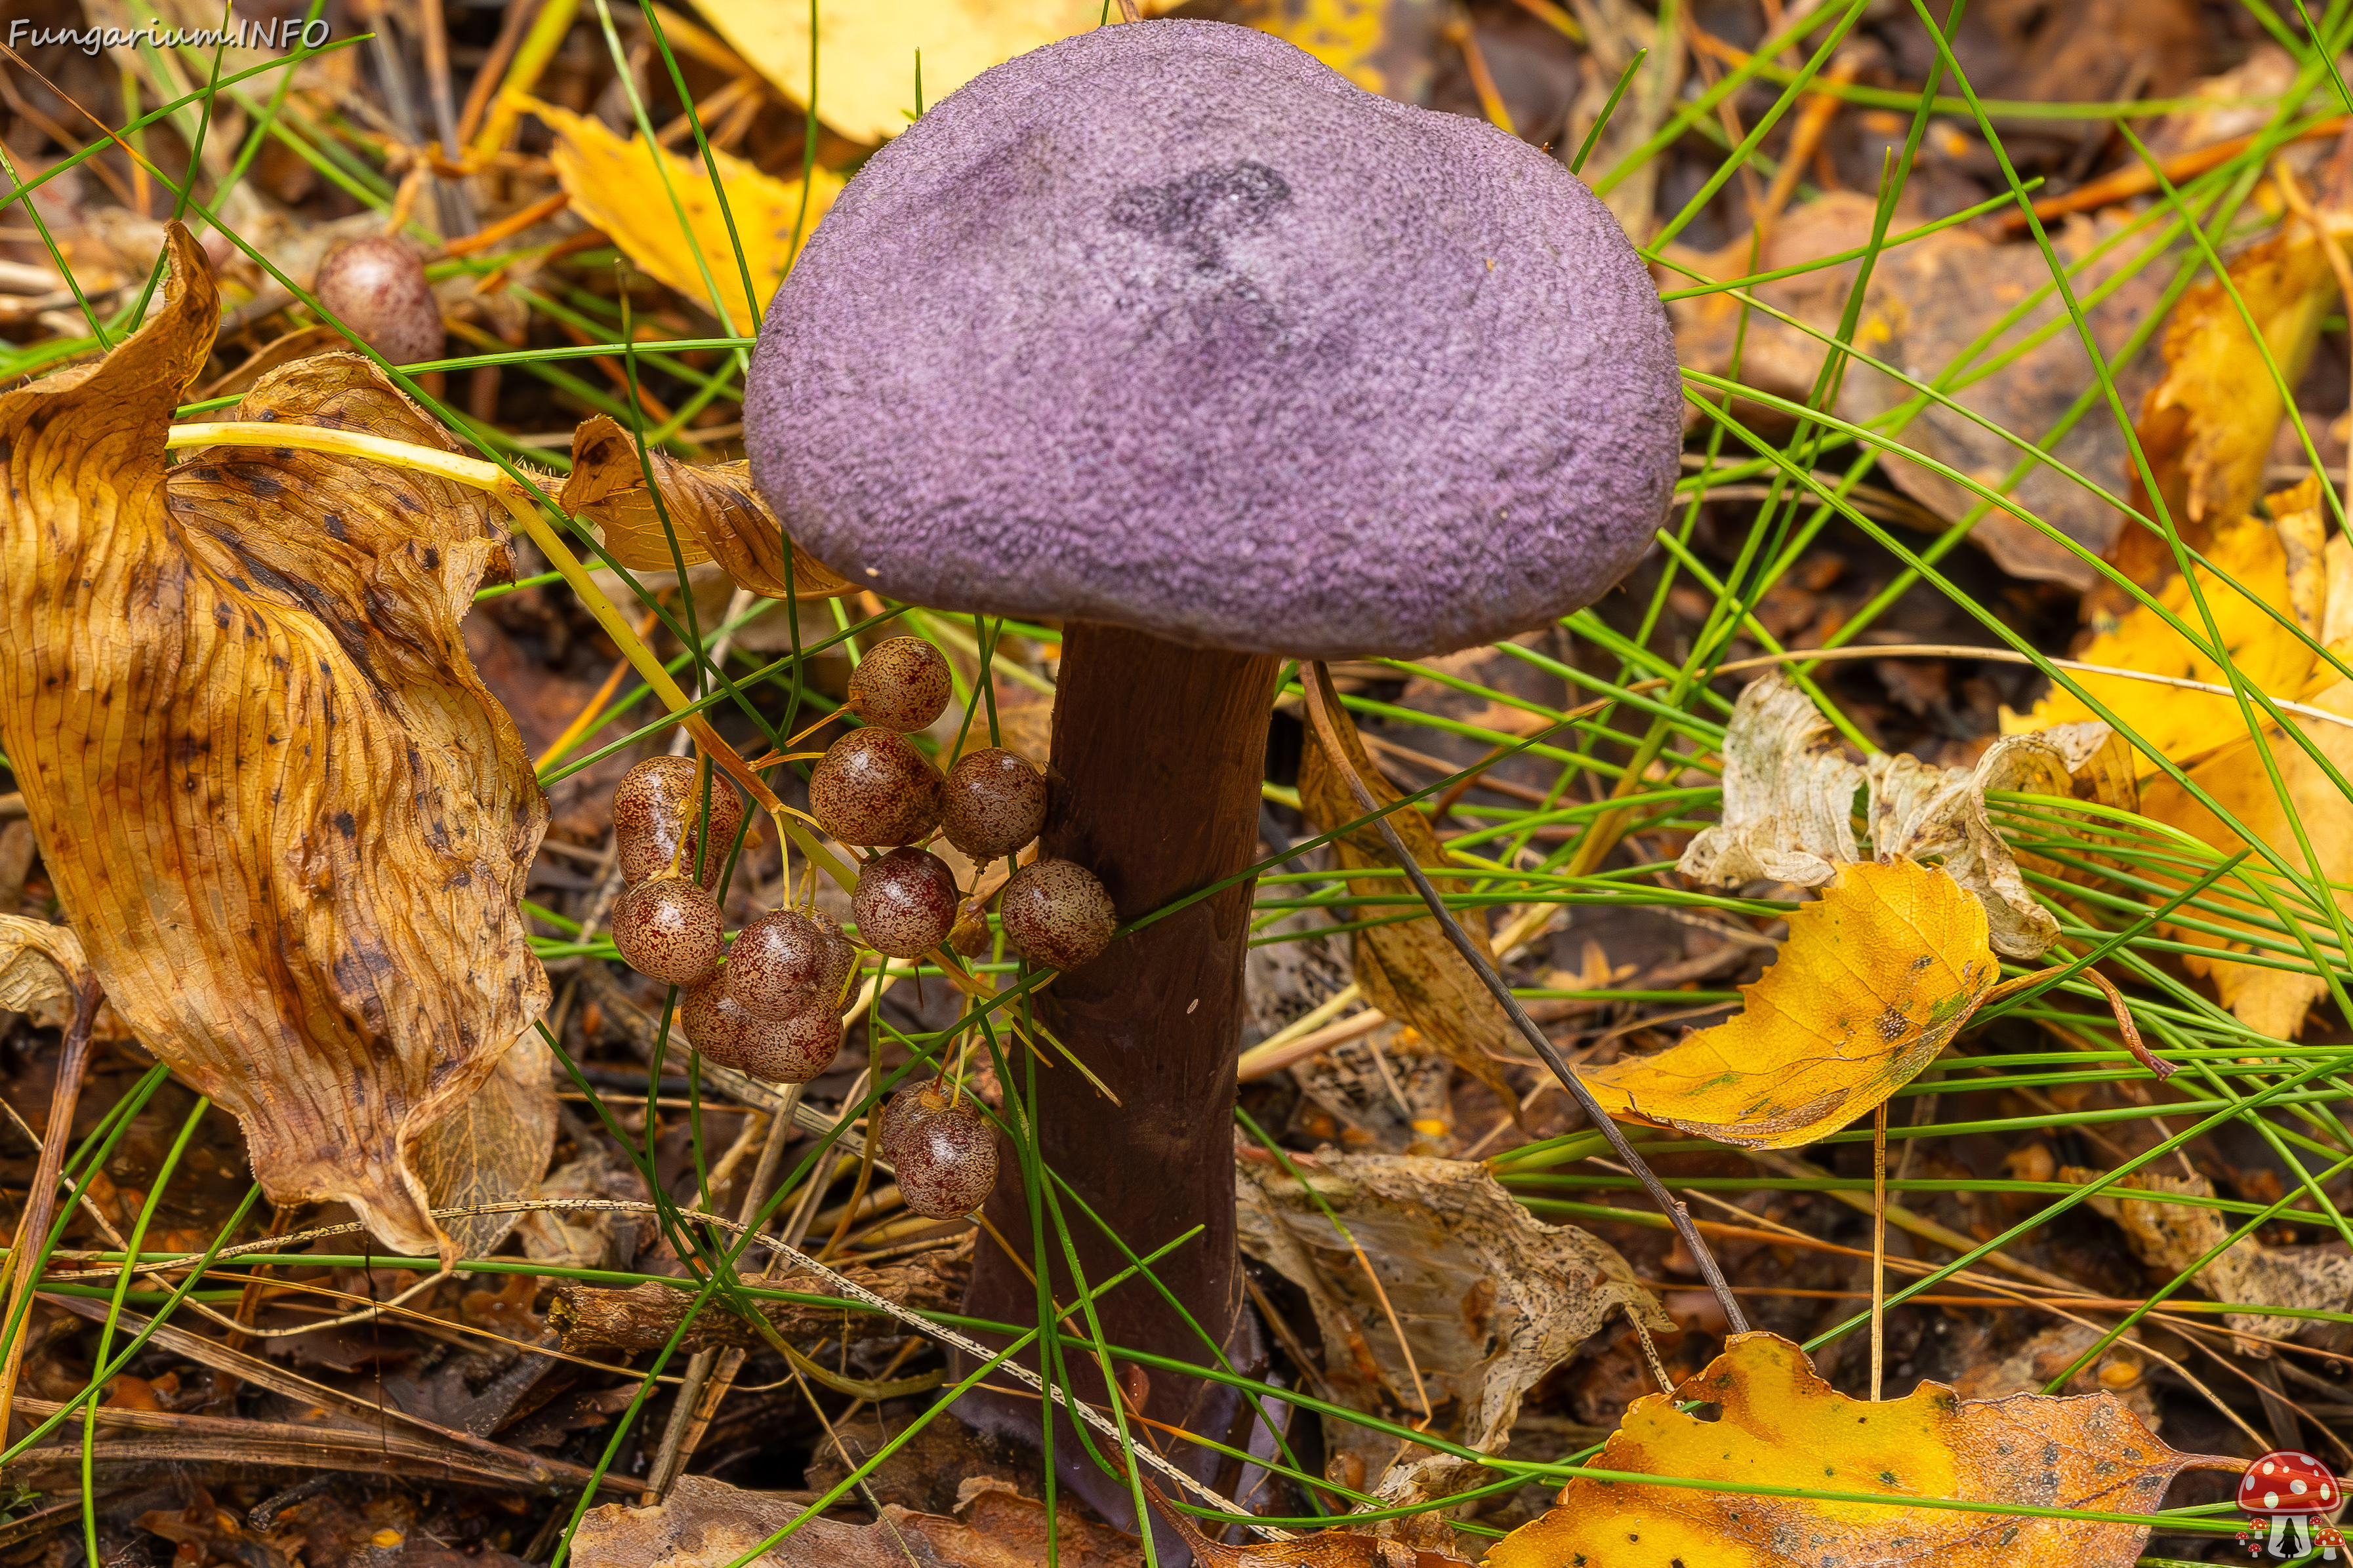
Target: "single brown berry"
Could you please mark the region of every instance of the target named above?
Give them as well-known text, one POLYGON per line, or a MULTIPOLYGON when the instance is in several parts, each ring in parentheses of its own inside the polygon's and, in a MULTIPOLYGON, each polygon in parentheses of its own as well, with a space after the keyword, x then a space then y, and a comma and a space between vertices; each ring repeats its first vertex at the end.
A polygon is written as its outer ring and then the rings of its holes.
MULTIPOLYGON (((946 1219, 968 1214, 985 1201, 995 1185, 997 1168, 997 1132, 967 1095, 912 1118, 902 1131, 892 1163, 902 1196, 910 1210, 925 1217, 946 1219)), ((927 1088, 924 1093, 936 1099, 936 1091, 927 1088)))
POLYGON ((632 768, 616 789, 613 804, 617 858, 625 881, 635 883, 669 868, 677 854, 681 873, 693 876, 700 843, 707 837, 712 847, 702 867, 700 880, 707 888, 716 888, 744 817, 744 804, 733 785, 712 771, 708 806, 711 834, 690 830, 682 854, 679 850, 679 825, 699 813, 702 803, 698 765, 692 758, 663 756, 645 760, 632 768))
MULTIPOLYGON (((924 1105, 924 1097, 932 1089, 928 1083, 917 1082, 905 1085, 891 1096, 881 1111, 881 1121, 877 1134, 878 1153, 884 1163, 895 1164, 909 1127, 932 1113, 924 1105)), ((945 1102, 934 1097, 932 1110, 945 1102)))
POLYGON ((652 979, 672 984, 693 985, 712 973, 723 950, 723 920, 711 892, 684 879, 657 877, 626 889, 613 903, 609 931, 622 957, 632 968, 652 979))
POLYGON ((891 956, 913 960, 938 946, 954 926, 959 897, 953 872, 945 863, 924 850, 901 847, 862 867, 852 901, 860 939, 866 945, 891 956))
POLYGON ((944 712, 952 694, 950 668, 943 654, 929 642, 913 636, 889 639, 868 652, 850 675, 847 705, 868 724, 897 732, 912 732, 927 727, 944 712))
POLYGON ((728 996, 749 1013, 766 1018, 784 1018, 801 1012, 819 1001, 819 987, 830 957, 827 933, 807 916, 791 910, 777 910, 758 917, 741 930, 730 952, 723 977, 728 996))
POLYGON ((312 291, 326 312, 396 366, 439 357, 445 336, 440 312, 417 253, 397 238, 387 236, 354 240, 333 252, 319 267, 312 291))
POLYGON ((805 1083, 823 1071, 838 1053, 845 1032, 839 1016, 815 1008, 780 1019, 763 1018, 745 1010, 726 994, 723 983, 716 977, 691 989, 679 1009, 679 1022, 692 1047, 711 1061, 776 1082, 805 1083))
POLYGON ((1060 970, 1073 969, 1092 960, 1108 944, 1118 924, 1113 904, 1100 880, 1088 869, 1069 860, 1042 858, 1017 870, 1005 885, 999 906, 1000 921, 1009 945, 1032 961, 1060 970))
POLYGON ((987 861, 1014 854, 1037 837, 1044 825, 1048 805, 1047 782, 1027 760, 1003 748, 991 747, 966 753, 951 767, 944 784, 943 826, 949 842, 976 861, 987 861))
POLYGON ((806 1083, 819 1076, 833 1063, 845 1039, 846 1028, 840 1016, 822 1006, 808 1009, 783 1020, 766 1021, 741 1070, 773 1082, 792 1084, 806 1083))
POLYGON ((914 843, 927 837, 939 824, 944 784, 936 767, 902 736, 889 731, 865 727, 837 740, 812 771, 808 787, 810 809, 827 831, 844 843, 864 847, 887 847, 914 843))

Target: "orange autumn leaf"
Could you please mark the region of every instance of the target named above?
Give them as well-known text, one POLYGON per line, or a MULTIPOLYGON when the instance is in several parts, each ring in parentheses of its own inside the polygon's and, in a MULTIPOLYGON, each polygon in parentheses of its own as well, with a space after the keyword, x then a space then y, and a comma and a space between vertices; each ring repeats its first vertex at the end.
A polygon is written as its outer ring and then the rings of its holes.
POLYGON ((1601 1105, 1616 1119, 1662 1126, 1750 1148, 1788 1148, 1815 1141, 1883 1103, 1928 1065, 1967 1022, 1998 976, 1985 905, 1945 871, 1906 860, 1844 865, 1819 899, 1792 911, 1782 952, 1758 982, 1744 988, 1745 1005, 1737 1016, 1654 1054, 1579 1072, 1601 1105))
MULTIPOLYGON (((1875 1496, 2121 1513, 2154 1512, 2174 1478, 2188 1468, 2241 1470, 2244 1461, 2178 1453, 2154 1436, 2114 1393, 2061 1398, 2024 1393, 1996 1400, 1962 1401, 1946 1385, 1923 1381, 1907 1397, 1873 1403, 1849 1398, 1829 1386, 1799 1347, 1768 1332, 1732 1336, 1723 1355, 1672 1391, 1635 1400, 1591 1468, 1604 1471, 1875 1496), (1680 1401, 1716 1405, 1715 1419, 1676 1408, 1680 1401)), ((1812 1568, 1901 1563, 1908 1568, 2129 1568, 2149 1533, 2138 1524, 1743 1493, 1577 1477, 1545 1517, 1517 1529, 1490 1550, 1484 1568, 1812 1568)))
MULTIPOLYGON (((154 1055, 240 1120, 255 1176, 277 1202, 348 1202, 384 1245, 406 1254, 454 1256, 414 1160, 420 1139, 475 1094, 547 1004, 548 987, 517 908, 548 809, 512 722, 473 670, 459 624, 480 580, 512 572, 508 537, 480 496, 437 478, 282 447, 200 451, 167 468, 164 442, 174 407, 205 364, 220 313, 203 251, 175 224, 164 303, 104 359, 0 396, 0 731, 59 902, 112 1006, 154 1055)), ((233 414, 239 420, 355 428, 446 452, 453 442, 359 355, 330 353, 269 373, 233 414)))

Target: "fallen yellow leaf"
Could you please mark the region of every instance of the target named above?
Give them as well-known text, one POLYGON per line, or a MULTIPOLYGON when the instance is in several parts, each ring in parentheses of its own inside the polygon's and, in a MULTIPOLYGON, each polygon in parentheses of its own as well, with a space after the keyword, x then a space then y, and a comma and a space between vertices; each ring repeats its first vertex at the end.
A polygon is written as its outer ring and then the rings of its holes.
POLYGON ((1426 103, 1433 78, 1441 28, 1449 18, 1445 0, 1248 0, 1226 13, 1226 19, 1262 30, 1293 44, 1366 89, 1405 102, 1426 103))
MULTIPOLYGON (((1903 1399, 1867 1403, 1842 1395, 1822 1381, 1800 1348, 1767 1332, 1734 1335, 1721 1357, 1672 1391, 1635 1400, 1593 1466, 1599 1470, 1834 1492, 2119 1513, 2151 1513, 2175 1477, 2189 1468, 2241 1471, 2243 1460, 2178 1453, 2161 1441, 2111 1392, 2063 1398, 2024 1394, 1989 1401, 1959 1401, 1948 1386, 1925 1381, 1903 1399), (1713 1420, 1677 1409, 1679 1401, 1716 1405, 1713 1420)), ((2135 1524, 1706 1490, 1581 1478, 1571 1480, 1553 1510, 1495 1544, 1484 1568, 1787 1568, 1901 1563, 1915 1568, 2124 1568, 2137 1559, 2149 1529, 2135 1524)))
MULTIPOLYGON (((855 142, 879 142, 904 129, 916 103, 916 55, 920 50, 923 100, 932 104, 994 65, 1063 37, 1093 29, 1104 13, 1103 0, 1028 0, 1018 5, 997 0, 825 0, 817 14, 817 110, 823 122, 855 142)), ((811 98, 810 6, 776 0, 698 0, 700 11, 744 59, 787 97, 805 105, 811 98)))
POLYGON ((1820 899, 1793 911, 1782 952, 1759 981, 1743 989, 1746 1003, 1737 1016, 1652 1055, 1580 1071, 1597 1100, 1614 1118, 1666 1127, 1745 1147, 1781 1150, 1812 1142, 1881 1105, 1930 1063, 1970 1016, 1998 976, 1984 904, 1943 870, 1901 860, 1843 866, 1820 899))
POLYGON ((605 546, 617 563, 633 571, 670 572, 681 563, 689 567, 716 559, 738 585, 769 598, 831 599, 856 590, 795 543, 790 544, 791 586, 786 586, 784 527, 753 483, 748 460, 697 468, 649 450, 642 462, 636 441, 611 417, 600 415, 584 422, 575 431, 572 470, 557 500, 565 511, 586 516, 599 527, 605 546), (646 482, 649 461, 660 495, 659 510, 646 482), (665 513, 671 532, 662 531, 665 513), (671 556, 673 534, 679 557, 671 556))
POLYGON ((801 184, 773 179, 744 161, 713 148, 722 185, 716 194, 702 162, 650 147, 640 135, 623 141, 598 121, 533 100, 525 106, 558 134, 550 160, 575 213, 607 235, 639 268, 709 310, 714 285, 733 330, 750 335, 794 258, 797 226, 804 243, 843 185, 842 178, 821 167, 813 171, 803 216, 801 184), (754 293, 747 301, 735 247, 740 242, 754 293), (734 238, 731 241, 727 215, 733 217, 734 238), (680 226, 681 209, 691 233, 680 226))
MULTIPOLYGON (((204 253, 174 224, 165 302, 103 360, 0 396, 0 730, 57 895, 110 1002, 151 1052, 240 1119, 254 1175, 277 1202, 346 1201, 385 1247, 405 1254, 454 1256, 411 1162, 418 1139, 481 1087, 549 999, 517 905, 548 814, 513 723, 472 668, 459 621, 485 574, 512 572, 509 539, 480 495, 437 478, 281 447, 202 450, 167 469, 164 442, 174 407, 205 364, 220 316, 204 253)), ((356 354, 328 354, 270 372, 235 411, 238 420, 342 426, 446 451, 455 443, 356 354)))
MULTIPOLYGON (((2194 572, 2221 642, 2243 683, 2280 700, 2295 700, 2309 685, 2318 656, 2271 618, 2267 606, 2277 606, 2316 640, 2322 637, 2329 587, 2317 477, 2270 498, 2271 522, 2240 513, 2216 524, 2203 551, 2215 569, 2194 572)), ((2249 737, 2236 699, 2115 676, 2079 674, 2073 678, 2116 714, 2139 740, 2143 777, 2156 771, 2153 755, 2185 762, 2249 737)), ((2137 605, 2098 634, 2078 656, 2084 662, 2228 686, 2228 675, 2148 607, 2137 605)), ((2086 703, 2063 689, 2055 689, 2025 716, 2005 710, 2000 720, 2006 734, 2031 732, 2097 717, 2086 703)), ((2185 625, 2203 635, 2203 624, 2186 577, 2174 575, 2153 596, 2185 625)))

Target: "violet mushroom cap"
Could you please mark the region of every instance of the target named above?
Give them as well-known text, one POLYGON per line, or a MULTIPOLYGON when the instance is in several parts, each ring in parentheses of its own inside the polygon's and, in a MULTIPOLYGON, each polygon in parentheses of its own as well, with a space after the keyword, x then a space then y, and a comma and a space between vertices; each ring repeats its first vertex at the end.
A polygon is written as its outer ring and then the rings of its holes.
POLYGON ((1436 652, 1495 640, 1590 603, 1630 569, 1654 535, 1678 469, 1681 399, 1672 342, 1651 279, 1610 212, 1554 159, 1487 124, 1377 98, 1283 40, 1229 24, 1168 19, 1102 27, 998 65, 954 92, 864 163, 816 231, 768 310, 746 383, 745 433, 754 479, 797 540, 850 581, 928 606, 1123 625, 1191 646, 1307 658, 1436 652))

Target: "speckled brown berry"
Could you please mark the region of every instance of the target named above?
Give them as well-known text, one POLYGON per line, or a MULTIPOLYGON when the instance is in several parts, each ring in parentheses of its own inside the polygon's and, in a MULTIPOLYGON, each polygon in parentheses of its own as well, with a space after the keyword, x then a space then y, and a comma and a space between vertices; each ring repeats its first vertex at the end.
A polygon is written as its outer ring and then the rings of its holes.
POLYGON ((882 1108, 877 1136, 878 1153, 884 1163, 895 1164, 899 1149, 910 1126, 928 1115, 944 1102, 934 1098, 930 1110, 925 1108, 924 1100, 932 1086, 927 1081, 906 1084, 892 1094, 882 1108))
POLYGON ((325 310, 394 365, 404 365, 438 357, 445 343, 442 319, 419 256, 405 243, 389 236, 357 239, 332 253, 318 268, 312 291, 325 310))
POLYGON ((927 837, 939 825, 944 783, 934 765, 901 734, 870 727, 854 731, 835 742, 812 771, 808 787, 810 809, 827 831, 844 843, 864 847, 886 847, 914 843, 927 837))
MULTIPOLYGON (((679 826, 702 804, 697 763, 692 758, 664 756, 645 760, 631 769, 616 789, 613 804, 617 858, 625 881, 634 883, 669 868, 679 845, 679 826)), ((705 888, 716 888, 744 819, 744 807, 734 787, 714 771, 710 784, 711 851, 700 878, 705 888)), ((702 832, 691 832, 679 866, 683 873, 692 875, 702 832)))
POLYGON ((968 1214, 985 1201, 995 1185, 997 1169, 997 1133, 968 1096, 934 1109, 928 1104, 902 1128, 892 1163, 902 1196, 910 1211, 926 1217, 946 1219, 968 1214))
POLYGON ((859 949, 843 935, 839 926, 820 911, 813 917, 823 936, 823 963, 817 986, 818 1004, 833 1005, 838 1011, 842 1004, 851 974, 860 960, 859 949))
POLYGON ((978 862, 1013 855, 1038 837, 1044 826, 1048 803, 1047 782, 1027 760, 1003 748, 991 747, 966 753, 952 766, 944 783, 943 827, 950 843, 978 862))
POLYGON ((740 1069, 775 1083, 807 1083, 832 1065, 844 1041, 846 1031, 842 1017, 830 1010, 818 1005, 785 1019, 767 1022, 754 1042, 754 1049, 740 1069))
POLYGON ((933 644, 913 636, 887 639, 866 654, 849 677, 847 703, 867 724, 901 733, 924 729, 944 712, 953 692, 948 661, 933 644))
POLYGON ((801 1012, 819 1000, 818 990, 830 957, 827 933, 807 916, 790 910, 777 910, 756 918, 741 930, 731 951, 724 973, 726 994, 749 1013, 765 1018, 784 1018, 801 1012))
POLYGON ((722 914, 709 891, 688 880, 664 875, 626 889, 613 904, 610 915, 611 936, 623 959, 637 972, 666 984, 691 986, 712 973, 723 950, 722 914))
POLYGON ((954 927, 959 898, 953 872, 944 861, 923 850, 902 847, 863 866, 852 900, 860 940, 868 946, 893 957, 914 960, 938 945, 954 927))
POLYGON ((1073 969, 1092 960, 1108 944, 1118 924, 1113 902, 1099 879, 1088 869, 1066 859, 1040 859, 1016 871, 1004 887, 999 906, 1000 921, 1009 946, 1032 961, 1060 970, 1073 969))
POLYGON ((744 1009, 726 994, 723 984, 717 977, 691 989, 680 1007, 679 1020, 688 1040, 702 1056, 717 1064, 776 1082, 807 1082, 824 1070, 838 1053, 845 1032, 839 1016, 814 1008, 780 1019, 763 1018, 744 1009))

